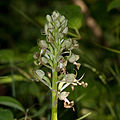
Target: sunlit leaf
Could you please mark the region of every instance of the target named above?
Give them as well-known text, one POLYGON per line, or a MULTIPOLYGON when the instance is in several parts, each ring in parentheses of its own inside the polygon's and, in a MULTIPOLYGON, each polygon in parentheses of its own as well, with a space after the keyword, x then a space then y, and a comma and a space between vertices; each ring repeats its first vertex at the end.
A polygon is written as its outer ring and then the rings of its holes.
POLYGON ((11 97, 5 96, 0 96, 0 104, 3 105, 10 107, 15 108, 23 112, 25 112, 24 108, 23 107, 20 102, 19 102, 15 99, 11 97))
MULTIPOLYGON (((11 83, 12 81, 12 77, 10 75, 2 78, 0 78, 0 83, 11 83)), ((13 75, 14 80, 17 81, 22 81, 26 79, 22 76, 20 75, 13 75)))

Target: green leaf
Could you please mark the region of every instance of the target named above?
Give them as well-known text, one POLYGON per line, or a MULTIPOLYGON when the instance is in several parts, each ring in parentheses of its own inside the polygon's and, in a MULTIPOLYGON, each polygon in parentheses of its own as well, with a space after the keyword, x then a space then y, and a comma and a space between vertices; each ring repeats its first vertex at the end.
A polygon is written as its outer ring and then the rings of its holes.
POLYGON ((107 84, 106 78, 107 79, 104 73, 99 72, 97 69, 92 66, 88 64, 84 63, 83 66, 90 69, 92 72, 96 73, 97 76, 98 74, 99 79, 105 84, 107 84))
POLYGON ((95 45, 108 51, 113 52, 119 54, 120 54, 120 50, 118 50, 106 47, 103 46, 98 44, 95 44, 95 45))
POLYGON ((120 0, 115 0, 111 2, 108 6, 107 11, 109 11, 115 8, 119 8, 120 6, 120 0))
POLYGON ((12 112, 9 110, 0 108, 0 120, 14 120, 12 112))
POLYGON ((25 112, 24 108, 23 107, 20 103, 21 102, 19 102, 15 99, 11 97, 5 96, 0 96, 0 104, 3 105, 15 108, 23 112, 25 112))
MULTIPOLYGON (((11 83, 12 81, 12 77, 10 76, 6 76, 2 78, 0 78, 0 83, 11 83)), ((13 75, 15 81, 22 81, 26 79, 22 76, 20 75, 19 75, 13 75)))
POLYGON ((64 16, 65 14, 65 16, 68 20, 68 27, 75 29, 78 29, 82 26, 83 16, 81 13, 81 8, 79 6, 71 5, 66 5, 68 6, 63 6, 61 10, 60 11, 64 16))

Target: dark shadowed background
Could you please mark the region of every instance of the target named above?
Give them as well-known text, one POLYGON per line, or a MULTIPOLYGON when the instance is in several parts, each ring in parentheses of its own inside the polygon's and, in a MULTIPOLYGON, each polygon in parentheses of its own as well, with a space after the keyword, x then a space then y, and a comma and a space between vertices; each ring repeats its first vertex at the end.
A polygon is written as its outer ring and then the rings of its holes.
MULTIPOLYGON (((81 69, 78 71, 78 79, 84 72, 85 74, 84 81, 88 83, 88 87, 84 88, 79 86, 74 88, 76 89, 70 93, 69 99, 73 99, 75 102, 75 112, 72 111, 72 109, 65 109, 63 106, 63 102, 59 100, 58 109, 58 120, 75 120, 85 115, 88 116, 82 119, 87 120, 120 120, 120 62, 120 0, 52 0, 0 0, 0 120, 13 120, 13 118, 16 120, 50 120, 51 108, 51 97, 50 99, 51 92, 44 84, 40 83, 33 82, 32 79, 34 79, 33 72, 36 68, 33 62, 33 54, 36 50, 37 42, 38 39, 45 39, 44 31, 45 17, 47 14, 51 14, 53 10, 57 10, 67 18, 69 22, 68 21, 69 32, 67 37, 74 38, 78 40, 80 47, 76 50, 73 51, 80 56, 81 69)), ((68 64, 67 68, 69 72, 75 72, 73 66, 70 64, 68 64)), ((71 88, 68 88, 68 91, 71 91, 71 88)))

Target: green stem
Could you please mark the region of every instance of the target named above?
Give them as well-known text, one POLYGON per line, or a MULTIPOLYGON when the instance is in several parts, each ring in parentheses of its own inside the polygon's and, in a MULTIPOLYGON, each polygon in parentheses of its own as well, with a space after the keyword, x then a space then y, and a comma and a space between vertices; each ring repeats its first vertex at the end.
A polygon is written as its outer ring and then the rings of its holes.
POLYGON ((52 91, 52 120, 57 120, 57 72, 56 69, 55 69, 57 65, 55 64, 55 62, 54 62, 54 68, 52 72, 52 75, 53 75, 53 79, 52 79, 52 89, 55 90, 55 91, 52 91), (56 92, 55 92, 56 91, 56 92))
POLYGON ((57 120, 57 73, 56 69, 57 65, 57 60, 56 62, 57 57, 60 47, 59 43, 59 39, 57 35, 55 35, 56 44, 55 42, 56 49, 55 47, 54 52, 54 58, 53 63, 52 76, 52 90, 53 88, 52 95, 52 120, 57 120))
POLYGON ((78 38, 78 35, 75 34, 71 32, 68 32, 68 35, 70 35, 74 37, 78 38))

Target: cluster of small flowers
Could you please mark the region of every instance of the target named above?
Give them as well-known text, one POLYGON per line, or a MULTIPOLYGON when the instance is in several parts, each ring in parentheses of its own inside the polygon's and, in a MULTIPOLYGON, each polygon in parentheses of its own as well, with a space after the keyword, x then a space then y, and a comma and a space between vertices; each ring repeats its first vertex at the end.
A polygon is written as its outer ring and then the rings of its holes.
MULTIPOLYGON (((55 10, 51 16, 49 15, 46 16, 47 22, 45 25, 45 30, 46 40, 42 40, 38 41, 38 44, 40 51, 35 53, 33 56, 35 60, 34 63, 39 66, 43 65, 51 69, 52 70, 54 69, 53 62, 53 61, 57 63, 56 70, 60 75, 58 76, 59 80, 56 84, 58 84, 58 89, 57 94, 58 92, 58 97, 60 100, 64 100, 64 107, 67 108, 73 108, 74 111, 74 109, 73 104, 74 106, 74 101, 72 101, 70 102, 67 98, 70 93, 65 91, 62 91, 70 85, 72 88, 72 90, 74 90, 74 86, 81 85, 79 86, 87 87, 88 84, 83 81, 80 82, 84 75, 80 78, 77 80, 75 75, 71 73, 67 73, 66 70, 67 63, 69 60, 69 62, 74 64, 79 71, 80 65, 80 63, 77 63, 78 59, 79 59, 79 55, 72 53, 72 49, 76 48, 79 46, 77 41, 70 38, 66 39, 64 38, 65 36, 68 32, 67 21, 64 16, 60 15, 60 13, 56 12, 55 10), (63 77, 60 77, 61 76, 63 77)), ((38 76, 42 76, 41 78, 39 77, 40 81, 44 83, 46 85, 51 89, 52 89, 50 80, 44 75, 41 74, 45 73, 41 70, 37 70, 36 73, 38 76), (44 81, 42 80, 43 78, 44 80, 44 81)))

